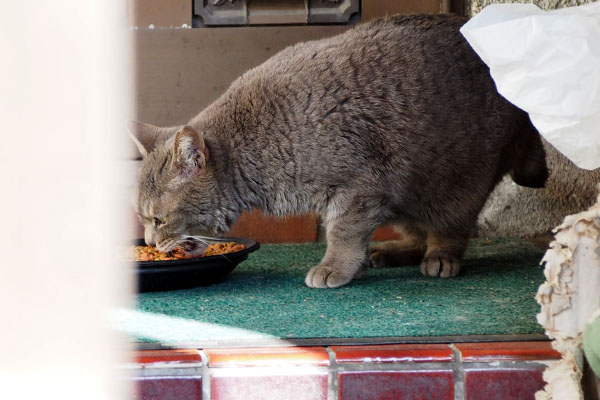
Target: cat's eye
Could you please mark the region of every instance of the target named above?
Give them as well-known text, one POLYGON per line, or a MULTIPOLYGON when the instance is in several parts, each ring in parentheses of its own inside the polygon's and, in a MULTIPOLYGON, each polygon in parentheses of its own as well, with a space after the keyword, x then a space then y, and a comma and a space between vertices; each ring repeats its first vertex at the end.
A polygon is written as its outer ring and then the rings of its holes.
POLYGON ((154 217, 153 220, 155 227, 160 227, 158 226, 162 225, 166 223, 166 218, 164 217, 162 218, 154 217))

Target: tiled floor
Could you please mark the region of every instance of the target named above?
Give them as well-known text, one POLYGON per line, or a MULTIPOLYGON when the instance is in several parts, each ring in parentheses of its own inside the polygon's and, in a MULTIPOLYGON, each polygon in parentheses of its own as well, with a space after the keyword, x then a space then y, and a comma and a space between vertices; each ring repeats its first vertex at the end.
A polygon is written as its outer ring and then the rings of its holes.
POLYGON ((534 393, 543 387, 542 373, 545 365, 560 357, 547 342, 493 342, 488 343, 432 344, 392 344, 388 345, 236 348, 225 349, 142 350, 136 352, 135 361, 131 366, 135 371, 136 399, 219 400, 380 400, 413 399, 458 400, 533 399, 534 393))

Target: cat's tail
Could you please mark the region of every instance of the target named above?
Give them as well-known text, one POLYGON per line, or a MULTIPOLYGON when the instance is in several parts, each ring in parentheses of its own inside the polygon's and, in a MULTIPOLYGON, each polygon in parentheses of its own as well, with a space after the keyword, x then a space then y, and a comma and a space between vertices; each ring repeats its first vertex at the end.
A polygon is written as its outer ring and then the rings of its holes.
POLYGON ((545 152, 540 135, 531 122, 527 114, 523 112, 523 117, 517 127, 518 131, 514 149, 512 153, 513 157, 512 162, 512 166, 509 173, 514 182, 522 186, 534 188, 540 188, 544 187, 549 174, 546 162, 545 152))

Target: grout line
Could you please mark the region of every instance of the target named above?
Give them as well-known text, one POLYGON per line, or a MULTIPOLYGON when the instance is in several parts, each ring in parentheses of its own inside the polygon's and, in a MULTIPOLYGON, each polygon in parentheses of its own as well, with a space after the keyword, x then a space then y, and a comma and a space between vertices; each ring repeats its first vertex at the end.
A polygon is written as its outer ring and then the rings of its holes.
POLYGON ((390 371, 396 371, 400 372, 405 371, 453 371, 453 362, 417 362, 401 361, 399 362, 385 362, 381 363, 373 362, 359 362, 336 364, 336 372, 363 372, 367 371, 371 372, 390 371))
POLYGON ((463 370, 467 371, 470 370, 496 370, 500 369, 505 370, 520 370, 543 369, 549 365, 551 365, 558 360, 495 360, 485 361, 485 360, 474 362, 463 362, 463 370))
POLYGON ((202 377, 202 368, 199 364, 195 366, 171 367, 167 368, 156 367, 148 368, 141 368, 135 369, 132 376, 136 378, 141 378, 145 379, 175 377, 187 378, 202 377))
POLYGON ((313 366, 291 365, 273 365, 271 366, 242 366, 210 368, 211 379, 212 378, 224 376, 231 377, 267 377, 276 375, 281 376, 328 375, 329 368, 325 366, 313 366))
POLYGON ((328 352, 330 365, 328 369, 328 381, 327 400, 339 400, 338 370, 338 366, 336 360, 336 355, 334 351, 329 347, 325 347, 325 350, 328 352))
POLYGON ((198 351, 202 360, 202 400, 211 400, 211 383, 209 365, 209 358, 207 353, 204 350, 200 349, 198 351))
POLYGON ((449 344, 449 347, 453 350, 454 354, 454 360, 452 364, 454 376, 454 400, 465 400, 465 377, 463 365, 462 360, 462 355, 459 349, 453 344, 449 344))

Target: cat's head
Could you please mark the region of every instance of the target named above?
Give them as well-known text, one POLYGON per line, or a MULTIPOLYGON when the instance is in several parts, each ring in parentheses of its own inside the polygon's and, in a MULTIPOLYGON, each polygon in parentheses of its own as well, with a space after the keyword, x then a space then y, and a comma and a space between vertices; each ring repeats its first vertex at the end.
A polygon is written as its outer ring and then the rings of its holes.
POLYGON ((202 134, 189 126, 166 128, 160 128, 147 124, 131 121, 129 127, 134 141, 143 157, 138 176, 137 187, 134 196, 133 205, 145 230, 145 240, 148 245, 156 245, 159 250, 167 252, 182 244, 193 255, 199 255, 205 248, 203 237, 219 235, 228 229, 228 221, 220 210, 220 201, 213 171, 209 162, 209 152, 202 134))

